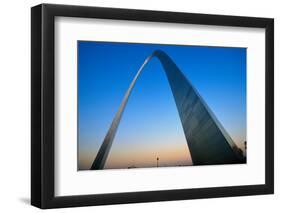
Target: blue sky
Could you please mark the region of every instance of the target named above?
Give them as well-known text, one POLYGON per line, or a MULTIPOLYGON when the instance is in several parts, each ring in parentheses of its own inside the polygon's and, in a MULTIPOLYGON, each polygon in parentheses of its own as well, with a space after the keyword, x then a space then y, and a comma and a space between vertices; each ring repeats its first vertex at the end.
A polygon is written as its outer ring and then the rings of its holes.
MULTIPOLYGON (((156 48, 166 52, 198 91, 237 145, 241 146, 246 139, 246 48, 207 47, 201 46, 187 46, 144 44, 114 43, 108 42, 78 41, 78 151, 78 168, 87 169, 93 160, 130 83, 147 56, 151 54, 156 48)), ((125 110, 108 159, 106 164, 106 168, 120 168, 134 165, 135 166, 149 167, 155 165, 154 156, 160 155, 162 165, 190 165, 191 161, 188 149, 170 88, 162 67, 158 59, 153 58, 145 67, 134 88, 125 110)))

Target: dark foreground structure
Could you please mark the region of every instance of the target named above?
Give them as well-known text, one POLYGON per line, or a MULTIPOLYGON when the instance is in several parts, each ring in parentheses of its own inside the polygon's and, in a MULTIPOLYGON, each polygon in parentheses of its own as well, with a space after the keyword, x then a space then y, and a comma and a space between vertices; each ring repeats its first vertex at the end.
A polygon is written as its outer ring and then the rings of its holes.
POLYGON ((131 83, 126 93, 116 114, 101 146, 91 167, 92 170, 103 169, 115 136, 119 124, 128 99, 135 84, 145 65, 149 62, 151 58, 155 57, 159 59, 163 67, 169 82, 179 114, 188 146, 192 157, 193 165, 231 164, 240 163, 245 163, 245 158, 240 150, 233 141, 199 94, 189 81, 183 74, 169 56, 161 50, 156 50, 149 56, 146 59, 138 71, 131 83))

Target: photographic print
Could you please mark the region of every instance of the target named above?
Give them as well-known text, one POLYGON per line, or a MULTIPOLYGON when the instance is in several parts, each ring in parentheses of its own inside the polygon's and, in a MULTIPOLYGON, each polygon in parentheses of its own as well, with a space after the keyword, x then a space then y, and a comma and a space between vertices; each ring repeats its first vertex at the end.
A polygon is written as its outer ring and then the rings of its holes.
POLYGON ((31 8, 31 204, 42 209, 99 205, 163 201, 257 195, 274 193, 274 18, 202 14, 164 11, 138 10, 51 4, 41 4, 31 8))
POLYGON ((227 164, 242 164, 246 162, 246 48, 238 47, 221 47, 151 44, 85 41, 78 41, 77 45, 78 57, 78 170, 123 169, 155 167, 208 165, 227 164))
POLYGON ((31 8, 31 204, 42 209, 99 205, 195 199, 270 194, 274 194, 274 19, 270 18, 187 13, 168 11, 134 10, 129 9, 46 4, 41 4, 31 8))

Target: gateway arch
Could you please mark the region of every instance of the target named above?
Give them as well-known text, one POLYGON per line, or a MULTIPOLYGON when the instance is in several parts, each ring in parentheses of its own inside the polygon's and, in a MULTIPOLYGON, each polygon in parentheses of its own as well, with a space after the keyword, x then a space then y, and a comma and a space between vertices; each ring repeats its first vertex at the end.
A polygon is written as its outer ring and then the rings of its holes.
POLYGON ((177 108, 186 139, 190 152, 193 163, 193 165, 228 164, 241 163, 245 162, 245 158, 231 138, 199 94, 188 79, 183 74, 177 66, 167 54, 161 50, 157 50, 147 57, 135 76, 125 94, 121 103, 101 146, 91 167, 91 170, 103 169, 110 150, 124 110, 132 90, 145 65, 154 57, 158 58, 163 67, 169 83, 177 108))

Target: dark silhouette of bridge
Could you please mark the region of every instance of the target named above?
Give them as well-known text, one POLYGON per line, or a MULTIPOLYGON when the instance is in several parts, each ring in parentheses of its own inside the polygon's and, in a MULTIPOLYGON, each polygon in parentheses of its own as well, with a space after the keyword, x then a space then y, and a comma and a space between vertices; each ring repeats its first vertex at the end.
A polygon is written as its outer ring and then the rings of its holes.
POLYGON ((132 90, 145 65, 154 57, 158 58, 162 65, 169 82, 181 121, 185 136, 190 152, 193 163, 193 165, 229 164, 241 163, 245 162, 245 159, 236 145, 210 109, 193 86, 167 54, 160 50, 156 50, 145 59, 131 83, 123 99, 107 133, 101 146, 91 167, 92 170, 103 169, 110 150, 124 110, 132 90))

